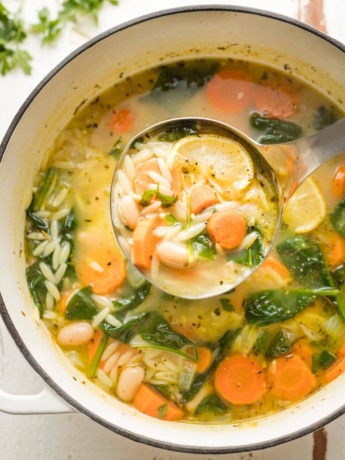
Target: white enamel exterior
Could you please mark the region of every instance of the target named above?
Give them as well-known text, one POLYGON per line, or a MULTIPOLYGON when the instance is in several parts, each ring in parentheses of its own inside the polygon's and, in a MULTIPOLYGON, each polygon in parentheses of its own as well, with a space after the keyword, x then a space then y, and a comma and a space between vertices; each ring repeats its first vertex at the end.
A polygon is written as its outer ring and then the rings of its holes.
MULTIPOLYGON (((28 193, 34 176, 43 160, 43 154, 53 139, 73 115, 74 110, 84 101, 91 99, 124 76, 129 75, 148 66, 178 58, 198 56, 214 56, 251 58, 282 68, 288 65, 296 75, 316 84, 322 91, 330 93, 335 102, 339 102, 344 85, 345 57, 342 46, 307 28, 280 17, 270 17, 262 12, 238 9, 211 7, 169 11, 161 15, 146 17, 113 30, 93 41, 69 58, 50 74, 34 92, 14 120, 0 149, 3 156, 0 166, 0 290, 6 307, 1 307, 4 320, 22 352, 50 386, 72 406, 107 427, 132 439, 167 449, 200 453, 222 453, 257 449, 284 442, 312 431, 344 412, 345 402, 345 374, 305 401, 291 409, 257 421, 233 425, 200 425, 166 422, 150 418, 107 395, 86 380, 78 371, 67 364, 64 357, 51 340, 49 334, 38 324, 34 314, 34 307, 28 291, 24 274, 23 236, 24 212, 29 200, 28 193)), ((62 407, 54 406, 57 411, 63 411, 62 407)), ((38 400, 44 405, 44 397, 38 400)))

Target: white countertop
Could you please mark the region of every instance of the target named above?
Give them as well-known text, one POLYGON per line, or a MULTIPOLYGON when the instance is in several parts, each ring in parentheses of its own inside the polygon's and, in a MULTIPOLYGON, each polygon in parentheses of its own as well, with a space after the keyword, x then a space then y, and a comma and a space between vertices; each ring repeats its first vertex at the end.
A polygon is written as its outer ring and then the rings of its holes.
MULTIPOLYGON (((222 455, 213 455, 181 454, 139 444, 119 436, 104 428, 80 414, 46 415, 11 415, 0 412, 0 460, 7 460, 65 460, 111 459, 120 460, 129 460, 139 458, 143 460, 209 460, 213 459, 250 460, 338 460, 345 459, 345 415, 318 432, 279 446, 264 450, 247 453, 222 455)), ((105 6, 101 12, 98 28, 89 22, 77 28, 72 25, 67 27, 56 46, 41 48, 38 39, 30 38, 27 43, 27 48, 33 56, 33 71, 31 76, 25 76, 20 70, 0 78, 0 142, 3 137, 12 119, 23 102, 43 77, 68 54, 90 38, 109 28, 139 16, 159 10, 181 6, 207 4, 247 6, 268 10, 307 21, 310 8, 322 5, 324 14, 326 30, 334 38, 345 43, 345 0, 239 0, 235 1, 189 0, 119 0, 119 7, 105 6)), ((0 388, 15 394, 35 394, 43 387, 42 380, 31 368, 23 357, 0 321, 0 388)), ((49 6, 53 12, 62 1, 54 0, 24 0, 24 12, 27 19, 33 23, 35 16, 35 12, 43 6, 49 6)), ((17 5, 17 0, 4 0, 4 4, 9 7, 17 5)))

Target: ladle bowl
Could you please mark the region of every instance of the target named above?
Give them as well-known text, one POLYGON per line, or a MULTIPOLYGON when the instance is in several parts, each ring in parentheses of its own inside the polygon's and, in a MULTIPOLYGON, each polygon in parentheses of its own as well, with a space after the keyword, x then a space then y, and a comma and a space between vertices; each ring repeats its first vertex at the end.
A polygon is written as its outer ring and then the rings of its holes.
MULTIPOLYGON (((113 177, 111 195, 111 209, 112 221, 115 234, 121 248, 130 263, 136 265, 133 256, 132 239, 124 236, 126 232, 119 216, 119 175, 124 170, 126 160, 136 143, 144 144, 155 138, 161 133, 169 133, 184 130, 184 135, 199 136, 202 140, 202 135, 213 135, 229 139, 241 145, 248 154, 253 162, 257 166, 272 194, 271 200, 277 204, 274 219, 274 235, 265 235, 267 244, 263 245, 260 258, 254 263, 247 265, 245 269, 236 271, 236 276, 232 276, 224 282, 216 278, 210 287, 201 278, 199 282, 192 277, 187 289, 179 281, 179 277, 184 278, 189 269, 173 270, 170 280, 160 276, 157 272, 136 266, 145 278, 160 289, 175 296, 191 299, 197 299, 211 297, 224 293, 234 288, 254 273, 271 251, 281 226, 284 207, 292 195, 309 175, 327 161, 341 153, 345 148, 345 118, 309 136, 282 144, 263 145, 255 141, 239 130, 223 122, 207 118, 193 117, 183 117, 166 120, 148 127, 133 137, 123 150, 116 167, 113 177), (276 173, 272 159, 278 155, 284 161, 292 160, 293 168, 283 181, 276 173), (205 285, 202 290, 200 284, 205 285)), ((224 264, 229 265, 228 259, 224 258, 224 264)), ((122 195, 127 192, 122 190, 122 195)))

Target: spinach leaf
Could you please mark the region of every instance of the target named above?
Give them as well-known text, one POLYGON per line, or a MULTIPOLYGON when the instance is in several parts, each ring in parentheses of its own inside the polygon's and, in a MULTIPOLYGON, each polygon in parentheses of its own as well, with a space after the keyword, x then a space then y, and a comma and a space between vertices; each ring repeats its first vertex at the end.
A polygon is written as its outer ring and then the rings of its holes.
POLYGON ((199 258, 207 260, 213 260, 215 256, 216 252, 215 246, 213 242, 207 235, 201 234, 192 239, 192 245, 194 249, 197 253, 199 258))
POLYGON ((334 210, 330 216, 330 219, 331 223, 336 230, 339 234, 345 237, 345 198, 343 198, 337 205, 334 210))
POLYGON ((142 102, 147 102, 162 105, 169 110, 177 105, 181 105, 188 101, 200 88, 206 84, 218 68, 218 64, 213 61, 198 60, 200 61, 191 61, 179 62, 175 64, 163 66, 160 69, 158 77, 151 92, 139 100, 142 102), (173 89, 177 90, 170 93, 173 89))
POLYGON ((339 292, 332 300, 333 303, 337 309, 342 319, 345 321, 345 265, 341 265, 335 269, 332 273, 332 278, 335 283, 336 287, 338 288, 339 292))
POLYGON ((312 356, 312 371, 314 374, 318 372, 320 368, 321 369, 325 370, 329 367, 335 362, 336 358, 333 354, 326 350, 323 350, 319 353, 317 353, 312 356))
POLYGON ((161 67, 160 73, 153 91, 160 91, 165 92, 174 89, 179 82, 185 82, 187 88, 200 88, 205 84, 218 69, 218 63, 210 61, 199 60, 201 61, 189 62, 180 62, 176 64, 161 67))
POLYGON ((60 231, 64 234, 68 233, 74 230, 77 226, 77 221, 74 209, 71 209, 71 210, 64 219, 64 220, 61 221, 61 226, 60 231))
POLYGON ((45 231, 49 235, 50 231, 49 227, 45 221, 34 213, 34 205, 35 201, 34 196, 29 206, 26 211, 27 216, 31 221, 33 225, 36 229, 45 231))
POLYGON ((265 355, 268 348, 270 344, 271 339, 271 335, 268 331, 264 331, 257 339, 254 345, 253 349, 253 353, 256 355, 263 354, 265 355))
POLYGON ((65 318, 71 320, 76 320, 74 319, 83 320, 89 320, 93 318, 99 311, 96 305, 91 296, 92 294, 92 290, 90 286, 86 286, 75 293, 70 299, 67 305, 65 313, 65 318))
POLYGON ((39 267, 40 261, 37 261, 27 267, 26 272, 26 277, 29 289, 32 296, 35 304, 39 311, 41 317, 43 316, 46 296, 47 292, 47 289, 45 285, 45 278, 42 273, 39 267))
POLYGON ((283 262, 296 280, 306 289, 322 295, 335 295, 339 292, 335 288, 324 260, 321 249, 317 241, 300 236, 296 236, 288 239, 277 245, 277 250, 283 262))
POLYGON ((138 306, 146 299, 150 292, 151 288, 151 283, 145 282, 140 288, 136 290, 132 296, 126 298, 114 300, 112 302, 114 306, 117 310, 114 314, 115 317, 119 319, 124 318, 128 311, 132 310, 138 306))
POLYGON ((188 353, 183 354, 193 361, 197 361, 197 352, 194 343, 181 334, 173 331, 167 321, 157 312, 147 312, 141 319, 137 326, 137 331, 143 340, 151 344, 159 345, 162 349, 179 351, 186 346, 191 349, 192 355, 188 353))
POLYGON ((158 136, 158 140, 162 142, 175 142, 182 138, 193 134, 197 134, 198 133, 197 129, 193 126, 177 126, 169 128, 158 136))
POLYGON ((305 308, 315 302, 316 296, 313 292, 302 290, 265 290, 251 294, 246 300, 245 305, 245 315, 248 323, 263 326, 268 326, 292 318, 305 308))
POLYGON ((257 233, 257 237, 254 242, 249 248, 245 248, 237 252, 232 253, 227 255, 227 259, 239 264, 249 266, 255 266, 262 262, 265 256, 264 253, 264 248, 262 236, 261 232, 258 229, 252 228, 247 232, 250 233, 254 232, 257 233))
POLYGON ((100 324, 100 328, 108 335, 115 339, 128 343, 132 340, 134 336, 138 335, 151 347, 169 351, 179 354, 193 361, 197 361, 197 351, 194 343, 182 335, 172 330, 167 321, 158 312, 149 312, 131 319, 117 328, 104 321, 100 324))
POLYGON ((314 116, 313 123, 314 127, 316 130, 320 130, 325 128, 333 123, 337 120, 337 118, 333 110, 329 109, 322 105, 318 109, 314 116))
POLYGON ((202 415, 207 414, 222 415, 226 412, 227 408, 226 404, 215 394, 212 394, 207 396, 200 402, 195 411, 195 415, 202 415))
POLYGON ((287 334, 283 329, 281 329, 275 334, 268 347, 266 351, 266 357, 270 359, 274 359, 284 355, 290 351, 291 349, 291 343, 287 334))
POLYGON ((142 316, 138 316, 129 320, 125 323, 118 327, 113 326, 108 323, 104 321, 99 325, 100 329, 104 331, 107 335, 113 338, 122 342, 127 343, 131 340, 136 333, 136 327, 141 320, 142 316))
POLYGON ((263 132, 263 134, 259 139, 260 144, 272 144, 289 142, 298 138, 302 136, 302 130, 299 125, 293 122, 269 117, 262 116, 257 113, 253 113, 250 117, 250 125, 258 130, 263 132))
POLYGON ((189 390, 182 393, 183 400, 187 402, 193 399, 200 390, 208 378, 213 374, 215 370, 218 365, 226 355, 234 340, 238 334, 239 329, 228 331, 223 335, 219 341, 214 344, 210 344, 209 346, 212 351, 213 357, 213 361, 210 367, 203 373, 197 374, 189 390))

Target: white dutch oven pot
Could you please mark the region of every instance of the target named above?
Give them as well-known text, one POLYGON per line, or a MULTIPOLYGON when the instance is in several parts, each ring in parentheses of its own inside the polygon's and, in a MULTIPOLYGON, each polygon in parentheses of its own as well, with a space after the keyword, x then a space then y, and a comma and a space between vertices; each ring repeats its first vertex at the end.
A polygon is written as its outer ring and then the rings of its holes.
POLYGON ((311 397, 288 410, 248 423, 221 425, 192 424, 177 422, 166 422, 151 418, 105 394, 68 363, 52 341, 48 333, 37 321, 26 283, 23 245, 25 210, 28 204, 28 192, 42 161, 44 153, 56 135, 72 117, 76 108, 123 78, 147 67, 182 58, 209 56, 251 59, 290 71, 329 95, 337 105, 345 109, 342 97, 345 76, 345 47, 313 29, 296 21, 261 11, 232 7, 211 6, 171 10, 141 18, 111 30, 91 41, 71 55, 47 76, 28 98, 12 123, 0 148, 0 289, 3 303, 0 307, 4 321, 22 353, 55 393, 46 390, 35 396, 13 396, 0 391, 0 409, 9 412, 23 413, 64 412, 75 409, 108 428, 131 439, 166 449, 200 453, 217 453, 236 452, 264 448, 288 441, 317 429, 345 412, 345 374, 311 397))

